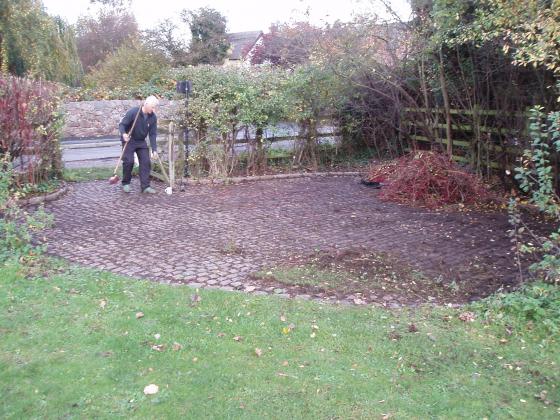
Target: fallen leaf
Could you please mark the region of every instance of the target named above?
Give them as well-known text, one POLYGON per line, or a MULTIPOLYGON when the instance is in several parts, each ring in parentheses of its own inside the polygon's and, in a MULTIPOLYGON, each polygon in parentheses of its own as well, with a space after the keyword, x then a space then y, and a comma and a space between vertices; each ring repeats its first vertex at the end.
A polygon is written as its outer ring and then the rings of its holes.
POLYGON ((401 339, 403 337, 400 334, 394 331, 392 331, 389 333, 389 337, 392 341, 396 341, 401 339))
POLYGON ((191 296, 191 300, 192 304, 196 304, 200 302, 201 300, 201 296, 196 293, 192 295, 191 296))
POLYGON ((286 322, 287 320, 286 316, 283 314, 280 316, 280 320, 283 322, 286 322))
POLYGON ((135 316, 136 316, 136 319, 139 319, 144 317, 144 313, 142 312, 137 312, 135 316))
POLYGON ((295 379, 297 379, 297 376, 291 375, 289 375, 285 373, 281 372, 277 372, 277 376, 285 377, 289 377, 295 379))
POLYGON ((178 351, 182 349, 183 347, 180 343, 174 342, 172 348, 174 351, 178 351))
POLYGON ((259 348, 255 348, 255 353, 257 357, 261 357, 262 355, 262 350, 259 348))
POLYGON ((144 394, 147 395, 152 395, 156 394, 159 390, 159 388, 158 386, 154 384, 150 384, 144 388, 144 394))
POLYGON ((288 366, 289 364, 289 362, 288 361, 284 361, 282 364, 282 366, 288 366))
POLYGON ((408 331, 412 333, 418 332, 418 330, 417 326, 413 323, 411 323, 410 325, 409 323, 408 331))
POLYGON ((547 395, 548 393, 545 389, 538 394, 536 394, 533 396, 541 401, 546 405, 550 405, 551 403, 551 401, 547 399, 547 395))
POLYGON ((99 306, 103 309, 106 307, 107 303, 108 302, 104 299, 103 298, 100 302, 99 306))
POLYGON ((232 339, 238 342, 242 341, 243 339, 243 337, 241 336, 236 336, 232 339))
POLYGON ((161 352, 165 350, 165 345, 163 344, 159 344, 161 345, 153 345, 151 348, 154 350, 161 352))
POLYGON ((217 334, 218 338, 219 336, 220 338, 225 336, 225 333, 221 332, 217 334))
POLYGON ((198 360, 198 359, 199 358, 195 357, 191 360, 196 363, 198 360))
POLYGON ((465 312, 464 312, 459 315, 459 319, 463 321, 464 322, 473 322, 475 319, 475 314, 472 312, 467 312, 469 311, 465 312))

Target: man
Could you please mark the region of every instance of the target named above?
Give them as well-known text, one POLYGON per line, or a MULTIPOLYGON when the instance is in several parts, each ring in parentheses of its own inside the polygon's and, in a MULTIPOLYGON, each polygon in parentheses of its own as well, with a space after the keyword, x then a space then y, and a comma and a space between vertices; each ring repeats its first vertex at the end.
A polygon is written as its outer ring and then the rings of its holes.
POLYGON ((151 158, 158 158, 156 141, 157 133, 157 117, 154 111, 159 102, 155 96, 148 96, 141 107, 134 107, 126 113, 119 125, 119 130, 123 147, 126 147, 123 157, 123 174, 122 183, 123 191, 127 193, 131 192, 130 184, 132 176, 132 171, 134 164, 134 153, 136 153, 139 163, 139 173, 142 193, 153 194, 157 192, 150 186, 150 176, 151 166, 150 155, 146 141, 146 137, 149 135, 151 150, 151 158), (131 134, 129 132, 138 113, 139 114, 131 134))

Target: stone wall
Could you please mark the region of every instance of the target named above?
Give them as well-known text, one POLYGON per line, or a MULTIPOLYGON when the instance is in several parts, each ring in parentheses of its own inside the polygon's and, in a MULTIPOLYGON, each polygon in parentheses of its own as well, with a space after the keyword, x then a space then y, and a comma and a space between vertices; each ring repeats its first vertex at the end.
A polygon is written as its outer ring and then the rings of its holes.
MULTIPOLYGON (((62 135, 62 139, 71 138, 85 138, 108 137, 118 136, 118 125, 127 110, 134 106, 141 105, 141 100, 103 100, 101 101, 92 101, 70 102, 64 104, 65 120, 65 125, 62 135)), ((169 119, 178 108, 185 103, 182 101, 161 100, 156 112, 159 120, 169 119)))
MULTIPOLYGON (((68 102, 64 104, 65 120, 65 126, 62 133, 62 139, 113 137, 118 137, 118 125, 128 109, 141 104, 140 100, 101 100, 92 101, 68 102)), ((165 133, 167 126, 162 120, 168 120, 185 105, 184 101, 171 101, 162 99, 156 111, 160 124, 158 124, 158 133, 165 133)), ((276 138, 297 137, 300 129, 297 123, 283 122, 273 127, 267 127, 264 131, 264 138, 271 139, 276 138)), ((318 131, 323 141, 332 142, 340 140, 336 134, 337 128, 333 122, 327 120, 318 125, 318 131)), ((255 129, 251 128, 247 134, 243 129, 238 134, 237 140, 243 140, 247 135, 253 140, 255 136, 255 129)), ((194 132, 190 134, 194 137, 194 132)))

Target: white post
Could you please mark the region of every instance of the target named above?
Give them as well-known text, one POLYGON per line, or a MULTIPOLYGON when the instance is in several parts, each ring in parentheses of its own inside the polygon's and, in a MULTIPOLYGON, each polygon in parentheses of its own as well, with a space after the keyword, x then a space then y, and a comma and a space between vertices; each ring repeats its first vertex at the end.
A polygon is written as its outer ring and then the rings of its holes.
POLYGON ((168 143, 169 175, 170 185, 173 189, 175 186, 175 165, 174 148, 174 144, 173 140, 174 136, 174 125, 171 121, 169 127, 168 143))

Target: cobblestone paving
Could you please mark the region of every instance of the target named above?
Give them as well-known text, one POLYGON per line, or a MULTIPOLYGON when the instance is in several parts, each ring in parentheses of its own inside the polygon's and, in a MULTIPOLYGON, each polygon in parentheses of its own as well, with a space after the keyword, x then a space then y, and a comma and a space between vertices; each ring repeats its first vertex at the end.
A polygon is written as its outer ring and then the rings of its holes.
MULTIPOLYGON (((264 181, 218 186, 189 186, 186 191, 167 196, 160 185, 158 195, 141 195, 134 180, 135 193, 127 195, 121 192, 119 187, 100 181, 75 184, 65 197, 48 205, 47 209, 55 215, 55 226, 47 232, 50 253, 79 264, 126 275, 169 283, 183 283, 194 287, 217 288, 260 294, 271 293, 286 297, 292 296, 289 287, 262 285, 248 276, 265 267, 280 263, 295 255, 305 255, 317 250, 341 250, 358 247, 376 251, 389 252, 430 275, 459 276, 475 263, 484 265, 486 270, 506 283, 513 281, 515 274, 509 253, 508 224, 506 214, 440 213, 381 202, 377 197, 378 192, 360 184, 358 178, 337 176, 264 181)), ((305 294, 302 298, 316 298, 305 294)))

